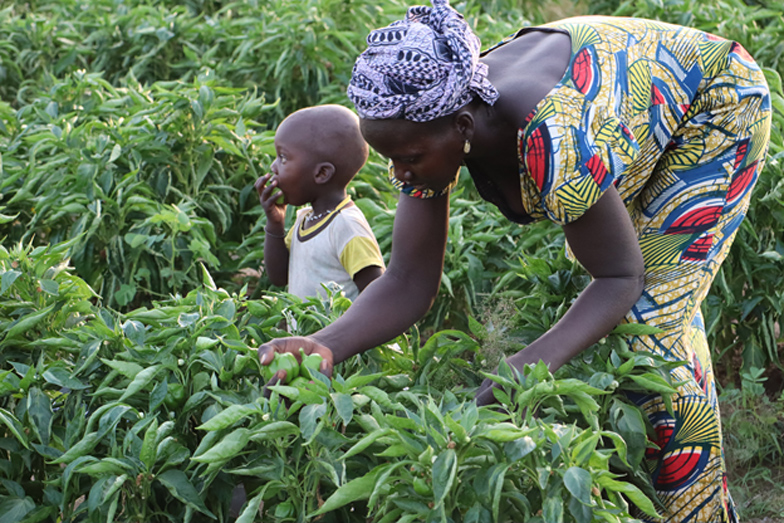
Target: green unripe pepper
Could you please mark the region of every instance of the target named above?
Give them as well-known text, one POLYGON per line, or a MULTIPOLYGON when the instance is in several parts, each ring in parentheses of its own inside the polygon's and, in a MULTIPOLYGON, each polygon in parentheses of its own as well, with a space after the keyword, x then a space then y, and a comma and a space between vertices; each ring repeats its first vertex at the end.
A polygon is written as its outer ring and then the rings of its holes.
POLYGON ((300 348, 301 363, 300 366, 300 375, 301 375, 307 378, 315 379, 314 373, 316 373, 320 371, 321 362, 323 361, 323 357, 318 354, 313 354, 305 355, 304 350, 300 348))
POLYGON ((280 370, 285 370, 286 372, 285 384, 290 382, 299 376, 299 364, 295 356, 290 353, 275 353, 275 356, 272 362, 268 365, 262 365, 262 372, 265 382, 269 382, 276 373, 280 370))
POLYGON ((416 493, 422 496, 432 496, 433 492, 431 488, 427 483, 425 479, 418 477, 414 477, 413 482, 413 487, 416 493))
POLYGON ((183 385, 178 383, 169 383, 167 386, 167 394, 164 399, 164 403, 168 409, 175 409, 181 406, 185 400, 185 389, 183 385))
MULTIPOLYGON (((283 205, 285 202, 285 196, 280 188, 277 189, 281 191, 281 195, 280 196, 276 198, 275 203, 277 205, 283 205)), ((277 176, 273 176, 270 180, 270 182, 276 181, 277 180, 277 176)))
POLYGON ((290 386, 300 388, 308 386, 309 380, 301 376, 300 376, 292 380, 289 384, 290 386))

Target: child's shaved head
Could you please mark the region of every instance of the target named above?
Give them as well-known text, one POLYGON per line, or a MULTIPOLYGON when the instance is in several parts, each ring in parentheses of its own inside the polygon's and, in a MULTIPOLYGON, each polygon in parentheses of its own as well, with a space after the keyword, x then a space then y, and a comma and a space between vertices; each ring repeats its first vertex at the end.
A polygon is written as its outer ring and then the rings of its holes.
POLYGON ((351 110, 339 105, 332 104, 304 108, 291 114, 280 124, 279 130, 286 125, 287 135, 295 134, 300 144, 314 156, 317 161, 324 161, 332 163, 341 182, 347 184, 365 163, 368 156, 368 146, 359 130, 359 119, 351 110))

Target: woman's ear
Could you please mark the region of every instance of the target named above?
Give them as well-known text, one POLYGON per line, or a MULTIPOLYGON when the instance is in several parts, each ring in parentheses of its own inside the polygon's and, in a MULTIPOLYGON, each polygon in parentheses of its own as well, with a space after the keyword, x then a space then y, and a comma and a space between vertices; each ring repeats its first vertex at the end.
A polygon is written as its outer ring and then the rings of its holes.
POLYGON ((315 175, 314 179, 317 184, 323 184, 327 183, 331 180, 335 173, 336 169, 333 163, 329 162, 322 162, 317 164, 315 168, 315 175))
POLYGON ((469 141, 473 138, 475 126, 475 122, 473 114, 467 107, 459 110, 455 115, 453 122, 456 130, 464 139, 469 141))

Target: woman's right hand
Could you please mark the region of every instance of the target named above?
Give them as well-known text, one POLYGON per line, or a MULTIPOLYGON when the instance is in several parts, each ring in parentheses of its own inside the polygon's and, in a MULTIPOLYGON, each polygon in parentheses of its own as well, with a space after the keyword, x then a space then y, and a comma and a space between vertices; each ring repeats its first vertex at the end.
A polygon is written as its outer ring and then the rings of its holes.
POLYGON ((258 195, 260 203, 267 217, 269 224, 273 226, 279 225, 282 230, 285 218, 286 202, 280 203, 278 202, 285 194, 277 187, 277 181, 273 173, 267 173, 257 179, 254 185, 258 195))
POLYGON ((273 360, 276 353, 290 353, 294 355, 300 363, 301 356, 300 349, 302 349, 305 355, 317 354, 322 357, 319 371, 328 377, 332 376, 334 364, 334 356, 332 351, 325 346, 308 337, 286 337, 284 338, 277 338, 261 345, 258 349, 258 354, 259 360, 262 365, 269 365, 273 360))

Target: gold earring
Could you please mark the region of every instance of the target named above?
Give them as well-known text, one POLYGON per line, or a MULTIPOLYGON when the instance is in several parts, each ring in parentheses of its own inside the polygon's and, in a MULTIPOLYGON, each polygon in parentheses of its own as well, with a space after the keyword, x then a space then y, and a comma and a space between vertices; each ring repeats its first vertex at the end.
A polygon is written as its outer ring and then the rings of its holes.
POLYGON ((466 155, 470 153, 471 149, 471 145, 470 141, 466 139, 463 147, 463 151, 466 155))

